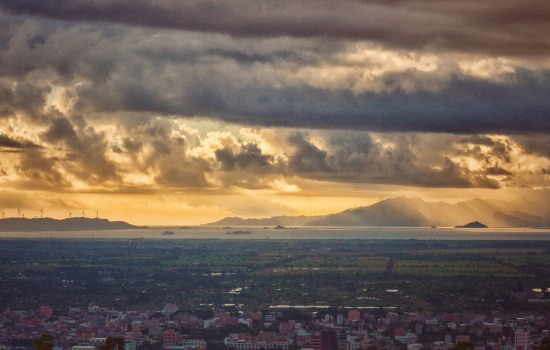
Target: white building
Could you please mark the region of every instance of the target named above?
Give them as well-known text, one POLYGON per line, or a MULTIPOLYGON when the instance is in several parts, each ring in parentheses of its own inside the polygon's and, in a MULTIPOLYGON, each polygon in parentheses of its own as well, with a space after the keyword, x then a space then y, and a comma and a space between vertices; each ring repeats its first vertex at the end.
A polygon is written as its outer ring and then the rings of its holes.
POLYGON ((346 348, 346 350, 358 350, 361 348, 361 344, 362 338, 357 337, 352 335, 347 335, 346 348))
POLYGON ((70 349, 73 350, 96 350, 96 347, 94 346, 74 346, 70 349))
POLYGON ((421 350, 423 347, 423 345, 418 343, 414 343, 412 344, 408 344, 407 346, 407 350, 421 350))
POLYGON ((201 339, 183 339, 179 344, 187 349, 206 349, 207 344, 205 340, 201 339))
POLYGON ((271 349, 288 350, 290 345, 290 340, 283 338, 275 338, 271 340, 259 340, 243 339, 239 338, 237 334, 232 334, 224 340, 225 345, 230 349, 241 350, 257 350, 262 348, 266 350, 271 349))
POLYGON ((214 318, 205 320, 204 319, 203 328, 207 328, 212 326, 216 326, 219 322, 219 318, 217 317, 214 318))
POLYGON ((515 345, 516 349, 528 350, 529 348, 529 332, 525 331, 524 329, 518 328, 515 333, 515 345))
POLYGON ((249 327, 253 326, 252 325, 252 320, 249 318, 238 318, 238 322, 239 324, 243 324, 249 327))
POLYGON ((407 333, 407 334, 399 336, 400 335, 397 335, 393 338, 396 340, 400 341, 401 343, 411 345, 416 342, 418 338, 416 335, 416 334, 411 333, 407 333))
POLYGON ((176 304, 171 303, 167 303, 162 310, 162 314, 166 315, 170 315, 175 314, 178 310, 178 308, 176 304))

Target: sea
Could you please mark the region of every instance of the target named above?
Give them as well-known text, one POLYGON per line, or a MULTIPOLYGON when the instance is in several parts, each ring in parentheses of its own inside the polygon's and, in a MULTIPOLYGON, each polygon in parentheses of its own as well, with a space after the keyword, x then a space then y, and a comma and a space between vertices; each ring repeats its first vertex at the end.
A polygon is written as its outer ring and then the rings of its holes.
POLYGON ((474 229, 442 228, 380 227, 289 227, 282 229, 277 229, 269 227, 181 227, 156 226, 144 228, 125 230, 99 231, 58 231, 36 232, 0 232, 0 238, 44 238, 77 239, 164 239, 168 240, 179 239, 259 240, 329 240, 333 239, 354 240, 360 239, 369 240, 409 240, 413 239, 420 240, 550 240, 550 228, 496 228, 474 229), (226 234, 234 231, 249 231, 251 234, 226 234), (162 234, 166 231, 172 231, 173 235, 162 234))

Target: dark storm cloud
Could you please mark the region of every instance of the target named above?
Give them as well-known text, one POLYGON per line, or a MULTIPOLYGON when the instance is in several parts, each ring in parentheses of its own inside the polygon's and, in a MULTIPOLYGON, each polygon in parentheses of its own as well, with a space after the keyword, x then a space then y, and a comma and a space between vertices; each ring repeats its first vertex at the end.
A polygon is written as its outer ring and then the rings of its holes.
POLYGON ((126 171, 141 174, 153 174, 155 183, 163 187, 172 188, 194 188, 199 189, 211 187, 205 176, 213 171, 207 162, 202 159, 190 157, 187 153, 187 143, 182 137, 171 137, 175 127, 169 120, 156 118, 134 124, 130 123, 121 125, 121 131, 126 135, 122 140, 122 150, 132 159, 132 163, 126 171))
POLYGON ((110 0, 100 1, 66 0, 45 1, 37 0, 5 0, 0 3, 3 8, 16 14, 27 14, 71 21, 91 21, 124 23, 139 26, 219 33, 249 37, 273 37, 280 36, 303 37, 328 37, 378 41, 390 46, 410 48, 444 48, 465 51, 478 51, 509 55, 537 55, 550 53, 550 43, 545 39, 550 34, 547 24, 550 19, 550 8, 545 1, 520 2, 512 0, 493 0, 489 1, 465 0, 459 2, 446 0, 434 1, 366 1, 350 0, 336 1, 305 1, 269 0, 254 2, 242 0, 214 1, 144 0, 110 0))
POLYGON ((93 127, 89 126, 84 118, 80 117, 73 117, 72 120, 64 116, 60 116, 51 120, 51 124, 41 135, 43 141, 51 145, 57 146, 61 146, 65 153, 66 159, 58 161, 66 168, 66 171, 90 183, 106 183, 110 181, 118 182, 121 179, 117 171, 115 163, 107 158, 106 153, 109 148, 104 134, 96 131, 93 127))
MULTIPOLYGON (((482 171, 474 172, 456 163, 446 156, 441 155, 436 167, 430 165, 425 158, 417 155, 413 150, 416 141, 414 136, 399 136, 392 141, 393 146, 386 148, 380 143, 374 142, 368 134, 336 134, 327 139, 329 151, 322 150, 307 139, 307 135, 299 132, 291 135, 288 141, 295 149, 288 162, 289 173, 312 179, 356 183, 373 183, 416 186, 423 187, 441 187, 464 188, 474 187, 491 188, 499 188, 498 182, 487 177, 492 174, 488 171, 482 171)), ((422 152, 435 153, 439 150, 422 148, 422 152)))
MULTIPOLYGON (((199 115, 246 125, 302 127, 311 128, 464 133, 514 133, 550 131, 550 100, 546 95, 550 89, 550 70, 516 67, 495 80, 469 75, 454 67, 447 70, 423 71, 412 68, 384 73, 374 79, 376 88, 356 91, 336 86, 315 87, 305 81, 288 78, 302 68, 321 67, 327 62, 337 68, 352 64, 341 57, 349 47, 337 40, 321 39, 292 39, 232 38, 185 32, 155 31, 98 24, 94 27, 77 23, 73 25, 56 25, 24 21, 13 26, 6 50, 0 50, 0 75, 21 81, 15 86, 0 85, 0 118, 12 116, 20 111, 41 122, 52 118, 43 111, 46 98, 56 84, 69 86, 65 98, 71 101, 76 114, 104 112, 103 116, 116 119, 129 112, 171 115, 190 117, 199 115), (437 87, 426 87, 427 81, 437 87)), ((50 8, 45 2, 23 2, 6 5, 34 8, 50 8)), ((68 2, 67 7, 77 9, 86 6, 84 2, 68 2)), ((361 82, 361 77, 352 75, 347 80, 361 82)), ((150 6, 145 2, 139 2, 135 6, 150 6)), ((368 6, 350 2, 347 6, 368 6)), ((330 68, 325 73, 329 78, 333 73, 330 68)), ((102 6, 109 8, 111 2, 105 1, 102 6)), ((281 7, 296 6, 284 2, 281 7)))
POLYGON ((182 89, 172 90, 169 95, 153 86, 118 81, 106 86, 90 86, 81 90, 81 97, 89 103, 108 111, 158 112, 191 116, 196 115, 209 115, 226 121, 248 125, 374 130, 381 131, 414 131, 460 133, 503 133, 550 132, 550 100, 546 97, 550 88, 550 72, 521 71, 510 76, 510 82, 503 84, 490 82, 463 75, 453 75, 447 85, 437 92, 423 91, 406 92, 399 88, 385 92, 369 92, 354 94, 348 91, 320 89, 306 86, 296 87, 278 87, 249 85, 229 87, 229 82, 219 83, 220 79, 190 77, 188 82, 183 83, 182 89))
POLYGON ((218 163, 217 175, 226 188, 236 188, 257 189, 272 188, 272 180, 288 175, 287 170, 287 164, 281 159, 268 154, 264 154, 258 145, 253 143, 240 144, 240 148, 235 152, 231 148, 227 147, 222 148, 215 151, 216 160, 218 163))
POLYGON ((4 134, 0 134, 0 152, 7 148, 8 149, 24 150, 35 149, 42 147, 33 142, 28 140, 12 138, 4 134))
POLYGON ((550 137, 546 135, 530 135, 528 136, 519 136, 515 139, 522 147, 527 153, 548 158, 550 158, 550 137))
POLYGON ((469 157, 473 159, 484 161, 488 164, 493 164, 493 166, 487 169, 489 175, 503 175, 504 173, 500 170, 501 168, 494 162, 498 162, 506 164, 512 161, 513 148, 510 142, 510 139, 498 140, 494 140, 486 136, 481 136, 471 136, 458 140, 457 144, 462 145, 467 145, 470 147, 455 150, 455 154, 469 157))
POLYGON ((223 170, 228 170, 243 169, 248 171, 252 171, 256 174, 261 174, 270 171, 274 161, 274 157, 269 155, 263 154, 260 148, 255 144, 246 144, 241 146, 240 150, 236 155, 231 149, 227 147, 215 151, 216 158, 221 164, 223 170))
POLYGON ((0 83, 0 119, 15 116, 17 112, 37 122, 41 122, 44 118, 45 113, 44 108, 47 96, 52 91, 50 86, 41 87, 27 83, 13 84, 0 83))
POLYGON ((498 166, 493 166, 495 167, 488 167, 487 170, 487 175, 500 176, 509 176, 513 175, 511 172, 505 169, 498 166))
POLYGON ((223 119, 239 123, 276 126, 378 130, 395 131, 416 131, 462 133, 490 132, 505 133, 550 131, 550 102, 545 91, 550 91, 550 73, 540 74, 524 71, 517 74, 509 85, 503 85, 469 77, 456 75, 451 77, 451 81, 438 92, 419 91, 407 93, 399 89, 388 92, 375 93, 367 92, 357 95, 344 91, 330 91, 308 87, 294 88, 266 88, 254 91, 252 87, 231 93, 235 98, 228 99, 222 91, 209 90, 217 101, 222 100, 225 109, 218 111, 219 115, 224 114, 223 119), (532 84, 538 77, 539 83, 532 84))
POLYGON ((46 157, 42 152, 29 152, 23 156, 21 161, 16 168, 22 180, 16 185, 18 188, 25 189, 42 189, 40 190, 49 189, 61 190, 72 187, 69 183, 58 169, 58 162, 54 159, 46 157))
POLYGON ((494 145, 495 141, 489 137, 482 135, 472 135, 460 139, 459 141, 458 139, 458 143, 463 144, 470 144, 479 145, 490 146, 494 145))
POLYGON ((155 178, 155 181, 159 184, 169 188, 202 188, 211 187, 205 176, 209 169, 207 164, 203 161, 199 159, 193 159, 179 164, 170 162, 165 159, 160 160, 159 173, 155 178))
POLYGON ((196 63, 206 58, 211 59, 224 59, 237 61, 242 64, 265 63, 274 63, 282 60, 287 61, 305 63, 312 63, 319 60, 314 57, 294 52, 290 50, 275 50, 267 52, 248 52, 245 50, 240 50, 229 48, 225 49, 219 48, 209 48, 202 50, 193 49, 182 52, 177 52, 171 49, 142 49, 137 53, 149 59, 167 61, 174 63, 196 63))

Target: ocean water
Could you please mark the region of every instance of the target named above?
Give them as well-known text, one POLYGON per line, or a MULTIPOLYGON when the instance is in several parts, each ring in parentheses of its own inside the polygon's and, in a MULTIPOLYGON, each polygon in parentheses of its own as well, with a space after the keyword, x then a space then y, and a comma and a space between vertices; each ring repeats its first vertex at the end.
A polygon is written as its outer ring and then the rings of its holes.
POLYGON ((267 240, 312 239, 392 239, 445 240, 550 240, 550 228, 541 229, 525 228, 498 228, 476 229, 439 228, 381 227, 340 227, 336 228, 324 227, 290 227, 286 229, 279 229, 259 227, 198 227, 188 228, 159 226, 142 229, 107 231, 59 231, 37 232, 0 232, 0 238, 33 238, 94 239, 134 239, 138 238, 151 239, 217 239, 232 240, 236 239, 267 240), (252 234, 225 234, 238 230, 250 231, 252 234), (162 235, 165 230, 173 231, 175 235, 162 235))

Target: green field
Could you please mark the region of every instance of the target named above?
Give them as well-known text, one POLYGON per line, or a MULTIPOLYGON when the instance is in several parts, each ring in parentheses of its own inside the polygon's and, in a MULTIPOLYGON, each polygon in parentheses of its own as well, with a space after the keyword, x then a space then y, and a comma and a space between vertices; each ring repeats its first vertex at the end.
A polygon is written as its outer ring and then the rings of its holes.
POLYGON ((532 275, 510 267, 502 265, 494 261, 482 260, 469 261, 445 259, 434 257, 434 259, 427 260, 397 260, 394 274, 411 274, 415 275, 424 274, 440 276, 452 276, 456 275, 473 276, 530 276, 532 275))
POLYGON ((318 240, 259 241, 251 240, 62 240, 3 239, 0 246, 0 304, 15 307, 33 307, 44 304, 65 308, 71 306, 85 306, 90 302, 122 309, 159 308, 165 303, 174 302, 184 308, 220 307, 230 304, 259 309, 275 305, 319 305, 357 307, 393 306, 405 311, 425 310, 462 311, 480 311, 548 308, 548 305, 531 305, 511 298, 514 292, 550 287, 550 242, 451 241, 381 240, 372 241, 318 240))

